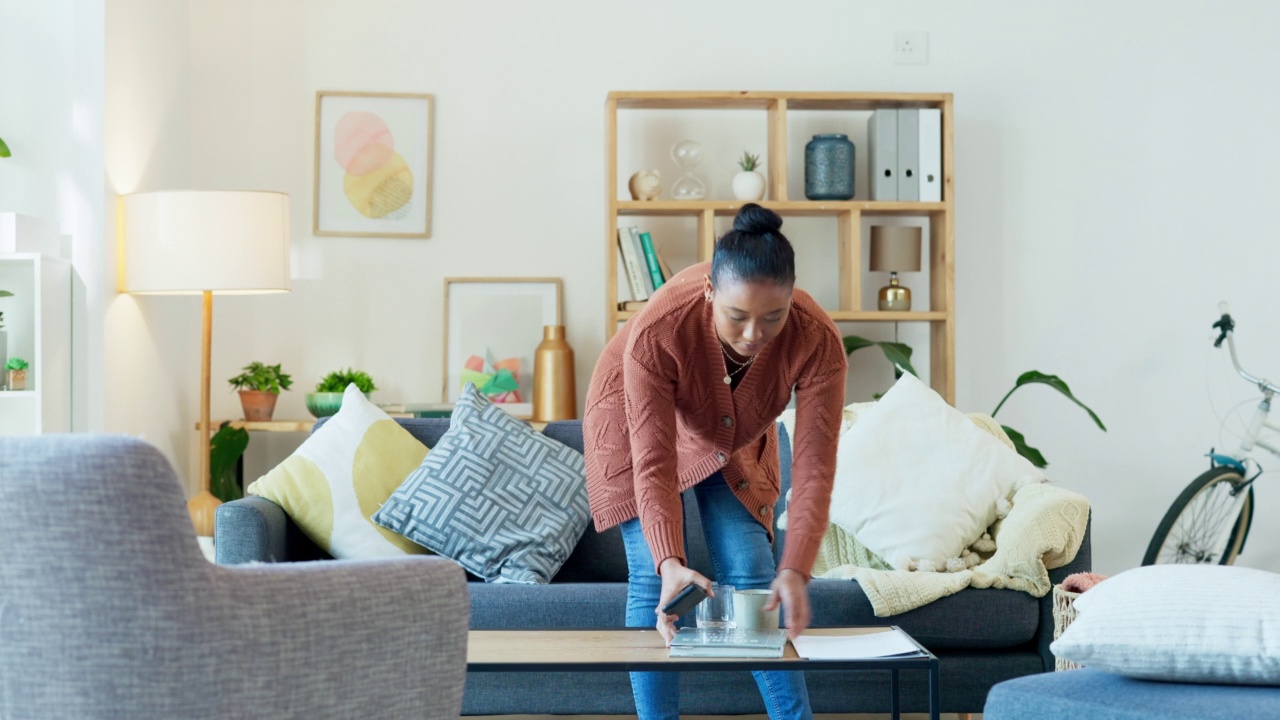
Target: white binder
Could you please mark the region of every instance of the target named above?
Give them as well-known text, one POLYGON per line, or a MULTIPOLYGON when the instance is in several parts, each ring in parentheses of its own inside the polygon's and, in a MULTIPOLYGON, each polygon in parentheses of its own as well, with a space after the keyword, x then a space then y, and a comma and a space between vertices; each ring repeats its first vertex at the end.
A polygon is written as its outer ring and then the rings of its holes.
POLYGON ((870 185, 871 201, 893 201, 898 199, 897 178, 897 117, 898 111, 893 109, 878 109, 873 112, 868 124, 869 164, 872 180, 870 185))
POLYGON ((919 166, 919 123, 920 111, 913 109, 903 109, 898 111, 898 201, 918 201, 920 197, 919 166))
POLYGON ((941 109, 932 108, 919 110, 919 173, 920 201, 925 202, 942 202, 941 109))

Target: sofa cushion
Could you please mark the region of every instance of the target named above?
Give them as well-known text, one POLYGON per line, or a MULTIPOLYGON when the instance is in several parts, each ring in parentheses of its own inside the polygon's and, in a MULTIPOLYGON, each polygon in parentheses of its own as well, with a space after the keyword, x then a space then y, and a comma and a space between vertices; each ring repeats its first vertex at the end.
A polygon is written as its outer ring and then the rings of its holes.
POLYGON ((1091 720, 1239 720, 1243 718, 1280 718, 1280 688, 1184 684, 1137 680, 1093 669, 1079 669, 1069 671, 1026 676, 999 683, 990 690, 983 713, 984 720, 1034 720, 1038 718, 1087 718, 1091 720))
POLYGON ((424 548, 371 522, 370 517, 427 454, 427 448, 371 402, 352 384, 346 389, 340 411, 310 435, 294 453, 248 488, 248 493, 270 500, 280 506, 309 539, 335 558, 366 558, 427 553, 424 548))
POLYGON ((813 627, 896 624, 931 651, 954 649, 995 649, 1016 647, 1031 642, 1035 636, 1040 619, 1040 601, 1026 593, 1013 590, 968 588, 915 609, 889 618, 878 618, 866 593, 855 580, 813 579, 809 586, 813 627))
POLYGON ((1280 685, 1280 574, 1242 567, 1211 565, 1156 565, 1132 569, 1113 576, 1080 595, 1073 603, 1078 616, 1051 648, 1054 654, 1088 667, 1137 678, 1188 682, 1280 685))
POLYGON ((414 470, 374 516, 374 521, 450 559, 487 581, 547 584, 566 560, 584 530, 589 517, 582 454, 538 432, 488 401, 468 382, 451 415, 449 428, 419 468, 414 470))
POLYGON ((1041 471, 944 401, 937 393, 906 372, 877 403, 863 411, 839 442, 836 477, 831 500, 831 522, 854 534, 865 547, 899 570, 945 570, 949 560, 957 559, 997 519, 999 502, 1008 500, 1018 485, 1046 480, 1041 471))

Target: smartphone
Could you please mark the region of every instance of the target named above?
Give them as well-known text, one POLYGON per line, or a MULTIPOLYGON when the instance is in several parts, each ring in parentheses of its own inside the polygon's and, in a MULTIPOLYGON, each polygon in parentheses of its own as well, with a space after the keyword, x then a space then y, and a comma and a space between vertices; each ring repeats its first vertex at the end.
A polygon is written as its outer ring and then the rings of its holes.
POLYGON ((671 615, 684 616, 703 600, 707 597, 706 593, 699 585, 691 584, 687 586, 666 605, 662 609, 663 615, 671 615))

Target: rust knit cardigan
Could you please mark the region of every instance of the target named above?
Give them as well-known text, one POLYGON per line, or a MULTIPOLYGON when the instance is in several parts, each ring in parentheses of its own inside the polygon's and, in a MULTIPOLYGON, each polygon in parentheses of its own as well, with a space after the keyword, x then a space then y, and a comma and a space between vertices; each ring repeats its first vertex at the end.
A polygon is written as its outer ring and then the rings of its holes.
POLYGON ((847 368, 842 341, 832 321, 808 294, 796 288, 789 317, 779 335, 764 348, 743 375, 736 390, 723 382, 726 370, 709 303, 703 297, 704 280, 711 268, 703 262, 675 274, 612 339, 598 360, 586 398, 584 436, 587 485, 593 519, 599 531, 638 516, 656 566, 671 556, 686 562, 681 493, 719 470, 735 495, 772 536, 773 510, 781 491, 775 420, 796 393, 796 414, 789 524, 779 569, 793 569, 808 577, 827 526, 847 368))

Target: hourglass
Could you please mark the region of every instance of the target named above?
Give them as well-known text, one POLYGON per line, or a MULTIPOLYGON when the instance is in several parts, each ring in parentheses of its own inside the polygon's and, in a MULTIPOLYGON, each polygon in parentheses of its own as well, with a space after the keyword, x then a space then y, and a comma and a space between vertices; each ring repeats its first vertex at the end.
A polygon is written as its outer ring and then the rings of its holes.
POLYGON ((694 175, 693 170, 702 162, 702 146, 694 140, 682 140, 671 147, 671 156, 676 165, 685 172, 671 187, 672 197, 677 200, 700 200, 706 196, 706 186, 699 178, 694 175))

